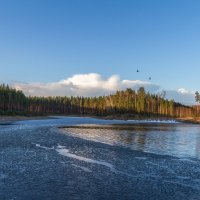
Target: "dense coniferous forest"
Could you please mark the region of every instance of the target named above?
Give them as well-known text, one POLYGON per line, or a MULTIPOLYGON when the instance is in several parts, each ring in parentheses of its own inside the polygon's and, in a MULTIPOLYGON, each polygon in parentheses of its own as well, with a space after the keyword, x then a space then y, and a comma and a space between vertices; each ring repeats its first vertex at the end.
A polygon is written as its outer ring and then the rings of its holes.
POLYGON ((114 94, 106 96, 94 97, 50 97, 26 97, 22 91, 18 91, 4 84, 0 86, 0 114, 10 114, 33 115, 65 114, 66 115, 70 114, 79 115, 94 115, 98 116, 130 114, 131 115, 148 117, 149 116, 154 116, 161 117, 159 116, 174 117, 198 117, 200 114, 198 106, 187 106, 177 103, 172 100, 165 99, 162 95, 157 94, 151 94, 145 91, 146 90, 142 87, 136 91, 129 88, 124 91, 118 91, 114 94))
POLYGON ((0 85, 0 114, 25 114, 26 110, 27 112, 28 104, 28 98, 24 95, 22 91, 18 91, 15 89, 11 88, 7 85, 2 84, 4 85, 0 85))

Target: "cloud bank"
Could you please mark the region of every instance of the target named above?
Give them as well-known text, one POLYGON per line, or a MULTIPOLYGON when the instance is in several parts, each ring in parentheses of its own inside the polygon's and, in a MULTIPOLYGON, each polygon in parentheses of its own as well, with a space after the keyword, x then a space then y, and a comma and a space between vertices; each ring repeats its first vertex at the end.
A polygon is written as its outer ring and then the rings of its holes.
POLYGON ((140 87, 145 87, 145 89, 151 92, 155 92, 159 89, 158 85, 148 82, 137 80, 121 80, 118 75, 113 75, 106 79, 99 74, 95 73, 91 73, 89 74, 78 74, 60 81, 51 83, 13 83, 15 88, 23 91, 26 95, 35 96, 72 96, 70 95, 77 96, 97 96, 110 94, 118 90, 122 90, 128 88, 138 89, 140 87))
MULTIPOLYGON (((16 82, 12 85, 17 89, 22 90, 26 95, 31 96, 90 96, 98 96, 111 94, 119 90, 123 90, 127 88, 131 88, 136 90, 140 87, 144 87, 148 91, 152 93, 156 93, 161 90, 160 86, 151 82, 138 80, 121 80, 118 75, 113 75, 107 78, 103 78, 100 74, 94 73, 87 74, 78 74, 73 76, 57 82, 45 83, 20 83, 16 82)), ((167 98, 172 99, 179 102, 187 104, 194 104, 194 93, 187 90, 183 88, 181 88, 176 91, 167 91, 167 98)))

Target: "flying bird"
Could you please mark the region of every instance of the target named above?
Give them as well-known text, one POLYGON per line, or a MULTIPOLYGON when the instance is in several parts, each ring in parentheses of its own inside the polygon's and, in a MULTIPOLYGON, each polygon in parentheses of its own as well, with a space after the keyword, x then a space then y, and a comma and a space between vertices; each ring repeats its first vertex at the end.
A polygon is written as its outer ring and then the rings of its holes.
POLYGON ((150 80, 153 78, 149 77, 149 81, 150 80))
POLYGON ((138 72, 139 72, 138 68, 137 71, 138 72))

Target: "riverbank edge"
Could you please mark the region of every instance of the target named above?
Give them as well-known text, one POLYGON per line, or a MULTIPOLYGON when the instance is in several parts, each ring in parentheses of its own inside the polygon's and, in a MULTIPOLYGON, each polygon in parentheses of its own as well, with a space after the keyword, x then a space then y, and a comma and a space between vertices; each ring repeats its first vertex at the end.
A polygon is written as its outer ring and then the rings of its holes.
POLYGON ((46 119, 52 118, 54 117, 46 116, 17 116, 19 115, 14 116, 10 116, 0 115, 0 125, 8 125, 12 124, 17 121, 29 120, 33 120, 46 119))
POLYGON ((56 118, 60 116, 71 117, 88 117, 100 119, 111 120, 151 120, 156 120, 160 121, 169 120, 175 120, 179 122, 186 123, 196 124, 200 124, 200 118, 178 118, 160 117, 154 117, 156 116, 150 117, 139 116, 121 115, 112 115, 104 116, 86 115, 50 115, 32 116, 19 116, 21 115, 12 116, 0 115, 0 125, 4 125, 11 124, 17 121, 28 120, 34 120, 45 119, 56 118))

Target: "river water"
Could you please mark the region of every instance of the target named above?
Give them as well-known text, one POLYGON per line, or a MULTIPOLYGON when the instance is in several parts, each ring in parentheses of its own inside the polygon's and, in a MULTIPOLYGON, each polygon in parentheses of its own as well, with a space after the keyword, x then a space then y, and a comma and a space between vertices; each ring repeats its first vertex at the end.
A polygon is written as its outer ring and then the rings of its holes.
POLYGON ((161 199, 178 199, 200 200, 200 126, 196 125, 180 123, 173 121, 139 121, 105 120, 92 118, 70 117, 60 117, 40 120, 33 120, 19 121, 9 125, 0 125, 0 199, 92 199, 150 199, 154 200, 161 199))

